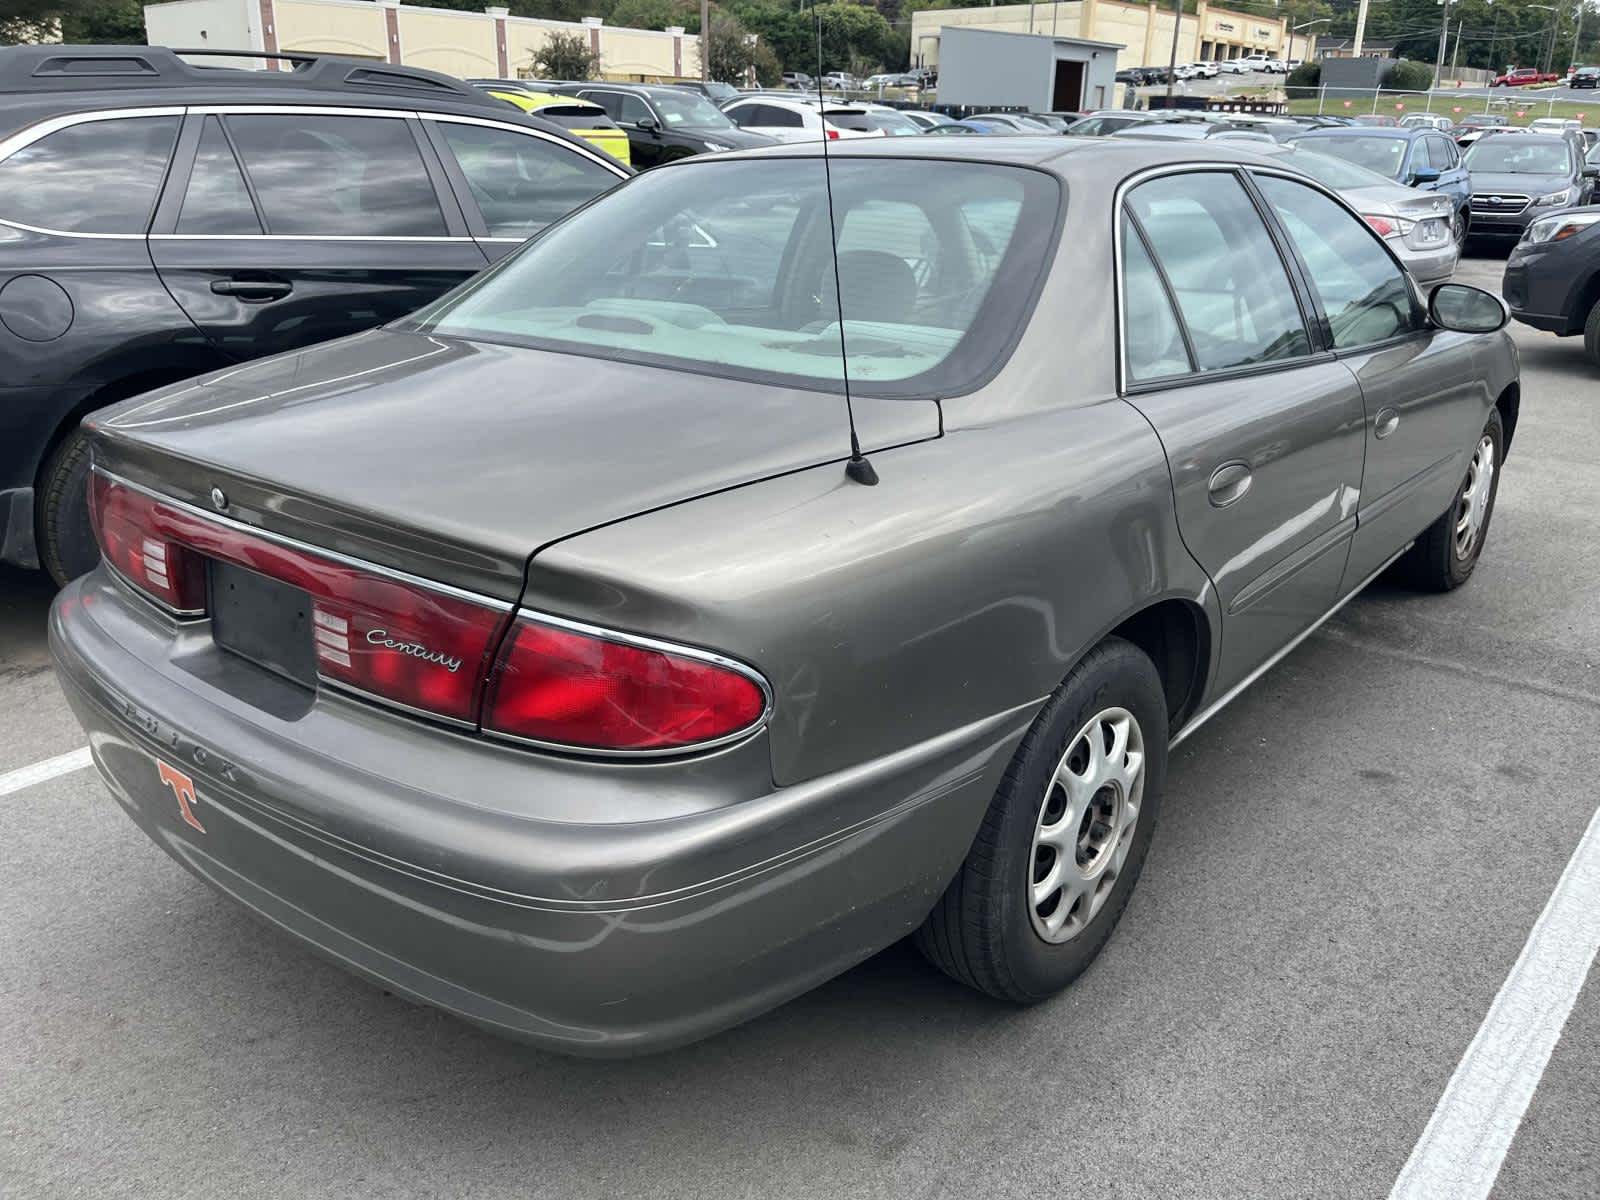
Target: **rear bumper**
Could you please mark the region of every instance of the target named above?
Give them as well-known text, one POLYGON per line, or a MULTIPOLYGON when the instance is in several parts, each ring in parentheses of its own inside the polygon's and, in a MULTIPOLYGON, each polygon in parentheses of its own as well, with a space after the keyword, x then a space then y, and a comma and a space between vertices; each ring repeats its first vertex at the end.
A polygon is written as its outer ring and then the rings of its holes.
POLYGON ((1408 270, 1424 290, 1449 279, 1457 268, 1459 252, 1453 243, 1448 243, 1442 248, 1418 251, 1402 245, 1399 249, 1399 256, 1408 270))
POLYGON ((745 766, 768 757, 763 738, 651 781, 655 769, 574 763, 500 747, 380 713, 354 701, 320 696, 286 707, 289 685, 214 648, 204 621, 180 631, 133 600, 100 569, 64 589, 51 613, 50 642, 67 698, 88 732, 96 765, 119 804, 147 835, 193 873, 320 953, 364 977, 501 1033, 562 1052, 593 1055, 643 1053, 694 1040, 772 1007, 858 962, 915 928, 956 869, 1032 710, 1013 712, 836 775, 779 790, 745 766), (158 777, 157 759, 193 777, 197 828, 183 821, 176 793, 158 777), (615 819, 653 800, 663 814, 659 820, 615 819), (259 676, 253 705, 238 699, 246 670, 259 676))

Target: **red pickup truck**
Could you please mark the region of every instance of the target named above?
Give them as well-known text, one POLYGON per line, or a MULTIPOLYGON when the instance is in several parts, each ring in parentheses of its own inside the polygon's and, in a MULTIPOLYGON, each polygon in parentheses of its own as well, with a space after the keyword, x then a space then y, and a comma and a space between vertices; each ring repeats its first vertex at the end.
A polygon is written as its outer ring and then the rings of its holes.
POLYGON ((1551 73, 1541 73, 1535 68, 1513 68, 1504 74, 1496 77, 1491 82, 1490 87, 1514 87, 1532 84, 1558 81, 1561 76, 1551 73))

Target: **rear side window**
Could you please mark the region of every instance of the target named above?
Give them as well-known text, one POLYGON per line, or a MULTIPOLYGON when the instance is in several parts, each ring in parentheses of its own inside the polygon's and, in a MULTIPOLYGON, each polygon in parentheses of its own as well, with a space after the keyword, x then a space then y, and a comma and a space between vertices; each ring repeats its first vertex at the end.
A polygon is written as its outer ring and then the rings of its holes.
POLYGON ((1124 249, 1123 295, 1126 363, 1131 380, 1136 382, 1156 379, 1189 372, 1192 368, 1170 297, 1135 226, 1124 215, 1122 233, 1124 249))
POLYGON ((752 159, 648 173, 539 237, 504 263, 417 317, 421 330, 838 392, 846 359, 853 393, 901 397, 968 391, 998 366, 1025 324, 1041 274, 1048 264, 1060 203, 1059 183, 1042 172, 993 164, 842 159, 831 166, 831 193, 816 159, 752 159), (973 214, 980 214, 985 236, 975 237, 973 214), (836 259, 830 241, 836 224, 841 238, 836 259))
POLYGON ((276 235, 319 235, 444 236, 448 230, 414 137, 403 119, 386 117, 325 116, 260 114, 228 116, 226 124, 263 211, 268 233, 276 235))
POLYGON ((1262 219, 1239 180, 1229 173, 1214 172, 1164 176, 1133 189, 1127 205, 1141 225, 1174 293, 1200 369, 1215 370, 1266 363, 1309 354, 1309 339, 1288 273, 1262 219))
POLYGON ((533 136, 481 126, 442 122, 436 125, 457 160, 492 237, 528 237, 619 182, 616 174, 573 150, 533 136))
POLYGON ((194 164, 176 227, 178 234, 251 235, 263 232, 239 166, 216 116, 207 116, 205 121, 194 164))
POLYGON ((0 219, 39 228, 74 233, 143 234, 146 230, 175 142, 180 118, 175 116, 104 119, 75 124, 42 137, 0 161, 0 219))

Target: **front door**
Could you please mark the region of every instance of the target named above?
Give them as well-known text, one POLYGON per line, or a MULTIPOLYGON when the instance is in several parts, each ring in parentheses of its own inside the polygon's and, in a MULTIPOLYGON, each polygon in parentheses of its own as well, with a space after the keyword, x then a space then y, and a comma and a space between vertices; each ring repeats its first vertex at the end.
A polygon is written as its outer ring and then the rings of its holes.
POLYGON ((183 149, 163 201, 149 242, 153 261, 168 289, 202 333, 231 358, 245 360, 353 333, 408 314, 482 268, 488 261, 470 236, 438 163, 425 159, 414 120, 394 116, 235 110, 189 113, 183 147, 193 146, 192 162, 183 149))
POLYGON ((600 105, 617 125, 626 131, 629 138, 632 164, 637 170, 644 170, 666 161, 666 150, 659 118, 644 99, 635 93, 598 89, 580 91, 579 96, 600 105))
POLYGON ((1235 171, 1190 171, 1159 176, 1131 190, 1122 215, 1125 393, 1161 437, 1171 470, 1179 525, 1186 547, 1212 578, 1224 616, 1219 672, 1212 695, 1224 693, 1316 622, 1336 603, 1355 524, 1362 469, 1361 394, 1349 372, 1313 341, 1305 302, 1256 201, 1235 171))
POLYGON ((1363 399, 1365 463, 1356 533, 1345 582, 1346 590, 1363 581, 1443 513, 1454 498, 1494 397, 1487 394, 1481 364, 1475 361, 1481 338, 1432 328, 1404 270, 1365 223, 1310 185, 1282 177, 1260 176, 1259 186, 1305 265, 1317 309, 1335 353, 1359 385, 1363 399))

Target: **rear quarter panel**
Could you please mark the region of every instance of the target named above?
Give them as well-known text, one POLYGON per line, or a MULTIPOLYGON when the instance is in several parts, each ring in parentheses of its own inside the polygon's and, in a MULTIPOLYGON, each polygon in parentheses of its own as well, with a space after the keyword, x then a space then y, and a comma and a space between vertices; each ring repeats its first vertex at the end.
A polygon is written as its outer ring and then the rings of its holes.
POLYGON ((1134 611, 1171 595, 1210 605, 1208 582, 1178 540, 1165 455, 1144 418, 1120 400, 1035 412, 871 456, 882 482, 872 488, 851 482, 836 462, 635 517, 552 545, 531 560, 524 603, 531 608, 712 648, 750 662, 767 674, 776 694, 770 732, 775 780, 782 786, 862 763, 1008 709, 1043 701, 1090 646, 1134 611))

